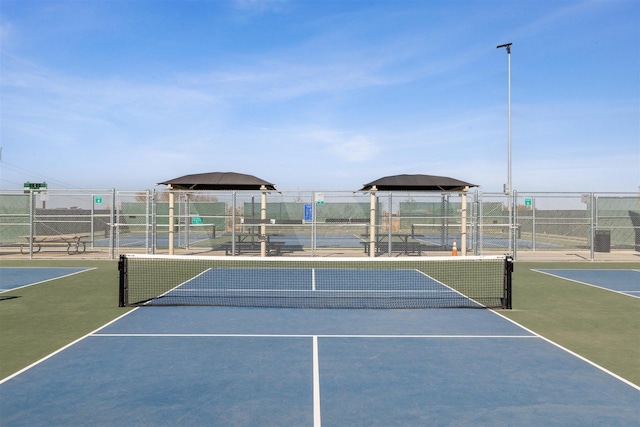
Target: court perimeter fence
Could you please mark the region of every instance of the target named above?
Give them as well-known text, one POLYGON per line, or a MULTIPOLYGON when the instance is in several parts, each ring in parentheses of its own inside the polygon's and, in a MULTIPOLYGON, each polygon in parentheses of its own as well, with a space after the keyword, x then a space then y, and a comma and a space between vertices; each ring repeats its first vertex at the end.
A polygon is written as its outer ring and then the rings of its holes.
POLYGON ((459 255, 505 254, 510 250, 516 260, 519 251, 587 251, 592 261, 601 253, 616 251, 640 251, 640 195, 636 193, 572 193, 514 192, 511 222, 508 207, 508 196, 474 189, 463 197, 461 193, 402 192, 298 191, 173 191, 174 207, 171 213, 169 191, 69 190, 0 190, 0 254, 33 258, 57 251, 114 259, 125 253, 166 254, 173 252, 177 254, 312 256, 395 256, 451 254, 455 242, 459 255))

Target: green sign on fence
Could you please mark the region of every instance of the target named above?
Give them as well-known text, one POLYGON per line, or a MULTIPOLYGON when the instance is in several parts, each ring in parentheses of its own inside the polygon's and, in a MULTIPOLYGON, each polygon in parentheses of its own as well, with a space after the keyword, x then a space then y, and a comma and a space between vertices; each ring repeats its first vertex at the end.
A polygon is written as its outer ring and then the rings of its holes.
POLYGON ((28 183, 24 183, 24 193, 26 194, 32 191, 38 193, 42 192, 47 190, 47 183, 36 183, 26 182, 28 183))

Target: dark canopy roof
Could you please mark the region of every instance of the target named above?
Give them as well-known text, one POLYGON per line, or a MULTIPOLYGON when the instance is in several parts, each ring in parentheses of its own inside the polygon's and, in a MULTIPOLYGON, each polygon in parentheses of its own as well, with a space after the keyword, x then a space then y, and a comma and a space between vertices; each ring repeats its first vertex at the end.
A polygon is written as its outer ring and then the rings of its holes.
POLYGON ((167 181, 158 184, 171 185, 173 189, 194 190, 259 190, 263 185, 269 190, 275 190, 275 185, 251 175, 229 172, 211 172, 206 173, 187 175, 167 181))
POLYGON ((381 191, 463 191, 465 187, 476 187, 477 185, 469 183, 448 177, 425 175, 418 174, 410 175, 399 175, 384 177, 364 185, 360 191, 365 191, 370 190, 374 186, 381 191))

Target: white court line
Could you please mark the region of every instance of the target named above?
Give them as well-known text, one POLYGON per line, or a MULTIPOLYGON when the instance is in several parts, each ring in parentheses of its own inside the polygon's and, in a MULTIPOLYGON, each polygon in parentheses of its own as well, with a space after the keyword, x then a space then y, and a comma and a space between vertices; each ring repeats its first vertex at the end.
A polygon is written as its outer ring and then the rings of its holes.
POLYGON ((93 337, 168 337, 172 338, 181 337, 262 337, 285 338, 307 338, 311 337, 313 341, 312 357, 313 373, 313 405, 314 427, 321 427, 321 415, 320 382, 318 340, 319 337, 324 338, 533 338, 537 339, 536 335, 516 336, 483 336, 461 335, 299 335, 251 334, 121 334, 97 333, 93 337))
POLYGON ((0 385, 4 383, 26 371, 34 367, 47 360, 70 347, 87 338, 94 335, 98 331, 114 323, 137 310, 139 308, 135 308, 110 321, 104 325, 93 331, 77 339, 53 352, 31 364, 20 370, 6 377, 0 381, 0 385))
MULTIPOLYGON (((550 273, 555 270, 549 270, 545 271, 536 269, 532 269, 532 271, 539 273, 548 275, 557 278, 580 284, 603 290, 637 298, 640 298, 640 295, 637 296, 630 294, 638 291, 623 291, 611 289, 606 287, 582 281, 575 279, 569 278, 558 274, 550 273)), ((625 270, 601 269, 595 269, 591 271, 627 271, 625 270)), ((586 271, 588 270, 582 269, 566 269, 573 271, 586 271)), ((630 271, 637 271, 635 270, 627 270, 630 271)))
MULTIPOLYGON (((458 295, 470 300, 471 299, 452 289, 385 289, 337 289, 317 290, 314 283, 312 291, 323 293, 342 293, 346 292, 353 293, 415 293, 438 293, 442 294, 446 293, 458 295)), ((216 292, 227 292, 250 293, 300 293, 311 292, 307 289, 275 289, 253 288, 222 288, 210 290, 211 289, 185 288, 175 288, 170 292, 175 293, 194 293, 194 291, 199 291, 206 297, 207 293, 216 292)))
POLYGON ((319 334, 315 335, 309 334, 239 334, 207 333, 196 334, 182 333, 159 333, 155 334, 151 333, 93 333, 92 337, 257 337, 280 338, 377 338, 472 338, 496 339, 509 338, 538 338, 536 334, 524 335, 436 335, 432 334, 426 335, 387 335, 365 334, 319 334))
POLYGON ((533 334, 537 337, 543 340, 565 352, 577 358, 601 371, 626 384, 639 391, 640 391, 640 386, 635 384, 628 380, 622 377, 579 354, 539 334, 515 321, 496 311, 489 310, 494 314, 523 329, 533 334))
POLYGON ((313 389, 314 411, 314 427, 321 427, 320 395, 320 379, 319 368, 318 345, 318 337, 313 335, 313 389))

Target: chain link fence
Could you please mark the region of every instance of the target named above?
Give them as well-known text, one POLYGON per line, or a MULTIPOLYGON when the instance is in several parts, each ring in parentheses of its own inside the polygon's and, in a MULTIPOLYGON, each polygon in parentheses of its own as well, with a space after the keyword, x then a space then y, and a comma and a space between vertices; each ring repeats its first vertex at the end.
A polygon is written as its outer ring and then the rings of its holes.
POLYGON ((19 255, 32 258, 58 253, 115 259, 121 253, 155 253, 278 256, 409 256, 452 253, 455 248, 460 253, 480 255, 511 252, 514 256, 523 251, 576 251, 591 259, 612 251, 640 251, 640 195, 630 193, 514 193, 512 214, 510 219, 507 196, 500 193, 486 193, 476 190, 464 195, 457 193, 397 192, 279 191, 176 191, 58 190, 49 189, 45 191, 0 191, 0 254, 19 255))

